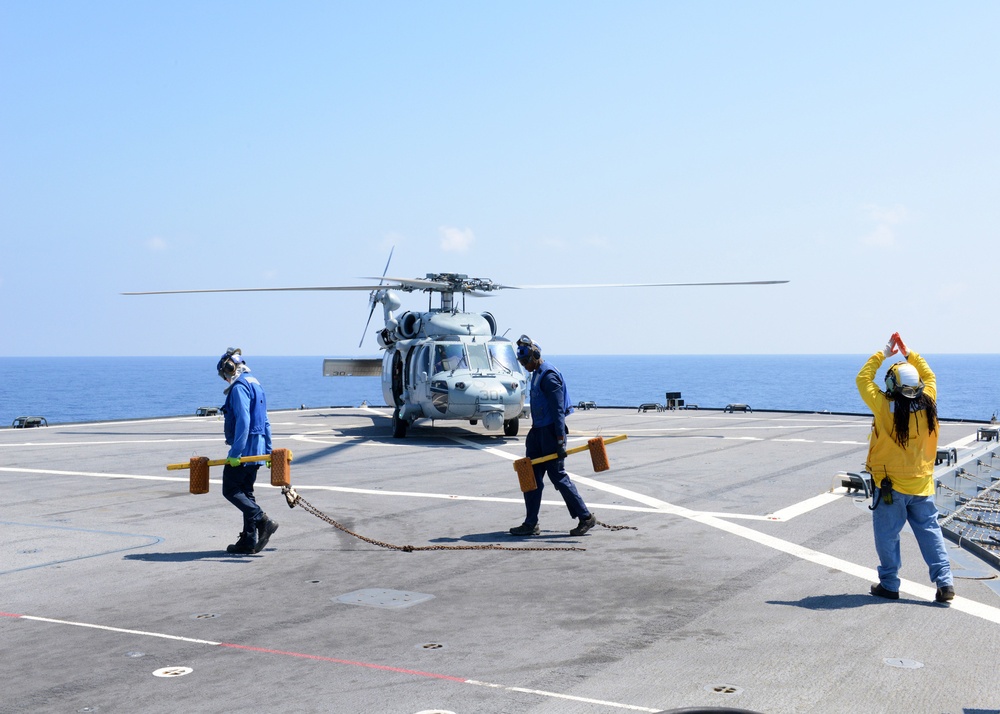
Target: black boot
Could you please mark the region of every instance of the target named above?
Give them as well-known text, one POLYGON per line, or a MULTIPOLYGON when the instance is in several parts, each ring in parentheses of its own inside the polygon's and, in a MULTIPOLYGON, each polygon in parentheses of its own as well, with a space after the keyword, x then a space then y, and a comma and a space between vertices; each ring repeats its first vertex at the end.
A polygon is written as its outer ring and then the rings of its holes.
POLYGON ((227 546, 227 552, 233 554, 251 554, 255 552, 255 540, 253 533, 241 532, 236 543, 227 546))
POLYGON ((259 553, 267 544, 271 536, 275 533, 279 526, 277 522, 269 518, 266 514, 262 514, 261 518, 258 522, 256 528, 257 542, 252 553, 259 553))
POLYGON ((575 536, 581 536, 588 532, 596 523, 596 516, 592 513, 585 518, 580 518, 577 526, 570 531, 570 535, 575 536))

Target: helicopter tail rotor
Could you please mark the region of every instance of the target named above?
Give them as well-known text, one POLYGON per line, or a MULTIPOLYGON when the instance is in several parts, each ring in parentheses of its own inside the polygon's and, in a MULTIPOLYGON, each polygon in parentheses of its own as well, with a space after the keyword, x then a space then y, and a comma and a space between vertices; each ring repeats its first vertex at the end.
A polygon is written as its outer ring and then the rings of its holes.
MULTIPOLYGON (((359 348, 362 346, 364 337, 367 333, 368 328, 377 303, 378 290, 372 290, 369 296, 369 301, 371 306, 368 318, 360 341, 359 342, 359 348)), ((381 278, 380 279, 379 285, 380 287, 383 283, 389 267, 394 250, 394 246, 391 246, 390 253, 381 278)))

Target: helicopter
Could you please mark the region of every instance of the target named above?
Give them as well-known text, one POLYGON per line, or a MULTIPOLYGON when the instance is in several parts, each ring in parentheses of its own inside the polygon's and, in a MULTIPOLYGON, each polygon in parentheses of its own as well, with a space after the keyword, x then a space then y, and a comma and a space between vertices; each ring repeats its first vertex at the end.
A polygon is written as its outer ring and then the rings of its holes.
POLYGON ((395 438, 404 438, 409 425, 421 417, 436 420, 467 420, 474 426, 481 420, 487 431, 503 430, 504 436, 516 436, 524 407, 527 377, 517 361, 513 342, 497 333, 497 321, 490 312, 474 313, 465 310, 465 295, 484 296, 489 292, 504 287, 487 280, 456 273, 432 273, 421 279, 381 278, 393 283, 371 292, 369 319, 377 306, 382 305, 385 326, 377 332, 377 341, 384 354, 382 358, 324 359, 324 376, 381 376, 385 403, 393 407, 392 433, 395 438), (403 304, 395 292, 412 292, 418 290, 440 295, 438 308, 429 304, 426 312, 406 311, 396 314, 403 304), (462 297, 460 310, 455 295, 462 297))
POLYGON ((241 288, 128 292, 123 295, 241 292, 301 291, 369 291, 370 311, 359 348, 363 342, 376 307, 383 308, 384 327, 377 332, 377 342, 384 355, 370 358, 325 358, 323 376, 380 376, 385 404, 392 407, 392 437, 404 438, 410 425, 419 419, 468 421, 472 426, 481 421, 488 432, 502 431, 504 436, 517 436, 524 411, 529 377, 516 359, 515 344, 503 335, 497 335, 497 321, 490 312, 466 312, 465 297, 485 297, 498 290, 542 288, 611 288, 782 284, 787 280, 692 283, 544 285, 513 286, 457 273, 429 273, 421 279, 386 277, 389 261, 380 278, 361 278, 380 281, 377 286, 366 285, 272 288, 241 288), (417 291, 429 293, 427 311, 400 310, 402 302, 397 294, 417 291), (431 306, 434 293, 439 295, 438 307, 431 306))

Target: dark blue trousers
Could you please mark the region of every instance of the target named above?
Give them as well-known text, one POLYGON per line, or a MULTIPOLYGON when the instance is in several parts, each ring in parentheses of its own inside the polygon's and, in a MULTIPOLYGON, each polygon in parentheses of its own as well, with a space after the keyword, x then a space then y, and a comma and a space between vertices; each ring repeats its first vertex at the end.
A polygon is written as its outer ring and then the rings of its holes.
MULTIPOLYGON (((590 512, 564 468, 564 459, 556 459, 540 464, 532 465, 537 486, 535 490, 523 493, 526 509, 525 523, 529 525, 537 525, 544 485, 543 477, 546 473, 563 498, 572 518, 586 518, 590 516, 590 512)), ((526 438, 526 456, 531 459, 557 452, 557 444, 554 424, 545 426, 532 426, 526 438)))
POLYGON ((257 505, 253 491, 259 464, 246 463, 236 467, 226 464, 223 469, 223 483, 222 488, 223 496, 243 513, 243 533, 253 535, 255 540, 257 522, 263 514, 262 509, 257 505))

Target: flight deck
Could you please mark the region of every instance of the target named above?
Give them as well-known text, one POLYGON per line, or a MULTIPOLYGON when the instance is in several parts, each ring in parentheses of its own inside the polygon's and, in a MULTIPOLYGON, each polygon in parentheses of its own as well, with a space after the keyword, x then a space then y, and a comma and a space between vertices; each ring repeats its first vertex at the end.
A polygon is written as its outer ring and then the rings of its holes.
MULTIPOLYGON (((949 607, 938 603, 910 529, 904 529, 901 599, 892 603, 869 595, 876 565, 868 498, 844 487, 838 474, 862 471, 871 419, 853 415, 596 407, 568 416, 571 448, 599 435, 628 437, 606 446, 610 469, 596 474, 587 454, 571 455, 565 465, 600 524, 580 538, 557 491, 546 481, 539 537, 513 538, 507 530, 523 521, 524 507, 513 462, 523 456, 528 420, 515 438, 463 423, 417 421, 401 439, 393 438, 389 408, 333 408, 270 412, 275 446, 293 451, 289 480, 303 502, 293 508, 261 469, 256 500, 280 526, 262 553, 242 556, 225 553, 241 529, 241 514, 221 496, 221 467, 211 469, 209 494, 192 495, 187 471, 167 471, 166 464, 226 456, 219 416, 197 416, 0 430, 0 594, 3 677, 0 712, 211 712, 234 711, 381 713, 564 714, 726 709, 773 713, 888 712, 975 714, 1000 711, 1000 570, 949 540, 958 596, 949 607)), ((939 472, 991 459, 998 442, 983 439, 978 424, 941 422, 939 444, 950 456, 939 472)))

